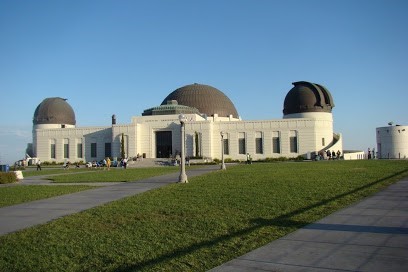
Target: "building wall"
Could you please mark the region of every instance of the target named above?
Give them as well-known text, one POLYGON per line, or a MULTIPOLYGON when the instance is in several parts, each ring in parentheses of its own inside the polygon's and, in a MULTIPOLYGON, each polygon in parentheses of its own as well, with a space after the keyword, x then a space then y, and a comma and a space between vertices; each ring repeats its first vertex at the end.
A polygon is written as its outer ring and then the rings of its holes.
POLYGON ((106 142, 111 142, 111 127, 86 127, 84 128, 52 128, 38 129, 34 130, 34 136, 33 138, 36 151, 36 157, 43 161, 54 162, 61 162, 70 161, 70 162, 100 160, 104 157, 105 150, 104 150, 106 142), (91 147, 92 143, 96 143, 96 157, 91 157, 91 147), (67 157, 64 156, 64 144, 68 144, 69 153, 67 157), (78 150, 78 144, 82 144, 82 157, 79 157, 78 150), (55 144, 55 156, 53 159, 51 148, 51 144, 55 144))
POLYGON ((390 126, 386 127, 382 127, 376 128, 377 150, 377 154, 378 158, 383 159, 403 159, 408 157, 408 126, 390 126))
MULTIPOLYGON (((186 154, 194 157, 196 149, 200 148, 203 157, 211 159, 221 158, 221 131, 225 132, 228 140, 228 147, 229 153, 223 157, 227 158, 245 160, 248 152, 254 160, 267 158, 307 156, 333 146, 342 151, 342 141, 341 136, 334 144, 333 129, 333 122, 331 118, 319 118, 294 118, 267 120, 241 121, 237 119, 212 117, 207 118, 194 114, 186 114, 187 119, 186 126, 186 154), (273 137, 279 134, 279 153, 273 153, 273 137), (239 154, 239 139, 241 135, 245 140, 245 149, 243 154, 239 154), (258 137, 263 142, 258 153, 255 145, 258 137), (296 137, 296 147, 291 152, 291 138, 296 137), (200 147, 196 145, 196 134, 200 135, 200 147)), ((36 129, 33 135, 34 144, 37 149, 37 156, 43 161, 55 161, 60 162, 68 160, 72 162, 82 160, 86 161, 101 160, 106 156, 105 143, 111 143, 111 157, 121 158, 121 141, 123 133, 125 141, 125 157, 133 157, 144 154, 149 158, 156 158, 156 141, 155 132, 160 131, 172 131, 172 151, 173 155, 181 150, 180 122, 177 115, 162 115, 160 116, 153 116, 133 117, 131 124, 115 125, 107 127, 64 128, 36 129), (83 158, 77 158, 77 143, 83 143, 83 158), (56 157, 51 159, 50 142, 56 142, 56 157), (67 141, 69 145, 69 158, 63 157, 64 145, 67 141), (92 144, 97 144, 96 157, 91 154, 92 144)))
POLYGON ((214 158, 221 158, 221 138, 220 131, 226 132, 229 140, 229 154, 223 157, 242 160, 246 160, 246 154, 239 154, 239 135, 244 135, 245 139, 245 153, 249 153, 254 160, 268 158, 306 156, 310 152, 317 152, 332 143, 333 139, 333 123, 327 120, 307 119, 279 119, 275 120, 251 121, 221 122, 213 123, 214 130, 211 134, 212 145, 212 149, 208 156, 214 158), (272 139, 274 134, 280 134, 280 153, 273 153, 272 139), (297 139, 297 152, 291 152, 290 147, 290 137, 296 135, 297 139), (257 136, 261 135, 262 143, 262 153, 257 154, 256 149, 256 140, 257 136), (322 138, 325 138, 325 146, 322 145, 322 138))

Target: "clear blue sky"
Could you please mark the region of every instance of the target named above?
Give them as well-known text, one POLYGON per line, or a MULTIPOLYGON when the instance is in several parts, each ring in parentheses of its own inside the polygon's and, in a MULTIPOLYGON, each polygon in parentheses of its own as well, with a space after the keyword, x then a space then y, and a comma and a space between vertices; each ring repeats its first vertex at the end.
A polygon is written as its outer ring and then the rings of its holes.
POLYGON ((118 1, 88 0, 32 1, 0 0, 0 163, 10 163, 23 158, 26 145, 31 142, 32 119, 36 106, 47 97, 65 97, 76 113, 77 126, 110 126, 111 114, 116 114, 119 123, 130 124, 131 116, 140 115, 144 109, 159 105, 170 92, 186 84, 201 83, 213 86, 224 92, 234 103, 241 117, 246 120, 278 119, 282 117, 283 102, 294 81, 308 81, 325 85, 332 93, 336 106, 333 111, 335 131, 343 134, 345 148, 365 150, 376 145, 375 128, 386 125, 390 121, 408 126, 406 79, 408 75, 408 1, 379 0, 296 0, 228 0, 182 1, 174 0, 118 1))

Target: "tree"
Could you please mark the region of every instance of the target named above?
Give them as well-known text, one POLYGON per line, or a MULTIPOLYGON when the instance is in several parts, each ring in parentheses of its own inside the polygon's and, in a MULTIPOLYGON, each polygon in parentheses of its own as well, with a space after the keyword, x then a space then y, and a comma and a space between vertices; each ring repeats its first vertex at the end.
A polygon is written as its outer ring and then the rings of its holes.
POLYGON ((122 133, 121 138, 121 158, 125 158, 125 148, 124 137, 124 133, 122 133))

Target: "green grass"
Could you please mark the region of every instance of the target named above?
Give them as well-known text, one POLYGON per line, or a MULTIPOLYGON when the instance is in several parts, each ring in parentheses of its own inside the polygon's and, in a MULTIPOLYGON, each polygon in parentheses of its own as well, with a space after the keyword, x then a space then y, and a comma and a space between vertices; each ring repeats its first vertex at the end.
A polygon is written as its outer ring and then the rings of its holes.
POLYGON ((65 170, 60 167, 49 168, 43 167, 41 171, 31 170, 25 170, 22 172, 24 177, 39 176, 46 175, 63 174, 74 173, 78 173, 86 171, 92 171, 92 170, 84 168, 76 169, 74 168, 65 170))
POLYGON ((226 171, 220 171, 203 176, 190 179, 188 184, 174 184, 136 196, 124 199, 43 225, 0 237, 0 268, 7 271, 205 271, 287 234, 304 225, 313 222, 390 184, 408 174, 408 161, 376 161, 344 161, 301 163, 264 163, 231 167, 226 171))
POLYGON ((90 170, 87 172, 83 172, 77 175, 70 174, 65 171, 66 175, 59 175, 48 177, 52 180, 57 183, 94 182, 124 182, 135 181, 155 176, 157 176, 175 172, 180 171, 178 167, 152 167, 148 168, 131 168, 125 169, 111 169, 110 171, 101 169, 99 170, 90 170))
MULTIPOLYGON (((78 185, 70 186, 51 186, 32 185, 28 186, 16 186, 0 187, 0 207, 8 206, 36 200, 77 192, 93 188, 95 187, 90 186, 76 186, 78 185)), ((0 270, 1 272, 1 265, 0 270)))

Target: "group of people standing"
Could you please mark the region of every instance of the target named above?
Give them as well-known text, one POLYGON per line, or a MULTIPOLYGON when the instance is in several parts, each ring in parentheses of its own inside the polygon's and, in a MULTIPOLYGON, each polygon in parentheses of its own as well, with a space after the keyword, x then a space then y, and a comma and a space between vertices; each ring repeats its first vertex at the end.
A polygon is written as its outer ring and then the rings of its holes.
POLYGON ((339 149, 336 153, 333 149, 332 151, 329 150, 323 151, 324 150, 320 151, 316 157, 316 160, 333 160, 337 159, 337 160, 341 158, 341 153, 339 149))
POLYGON ((327 150, 326 152, 327 158, 330 160, 331 159, 335 160, 333 159, 339 159, 341 155, 341 153, 338 149, 337 154, 334 150, 330 152, 330 150, 327 150))

